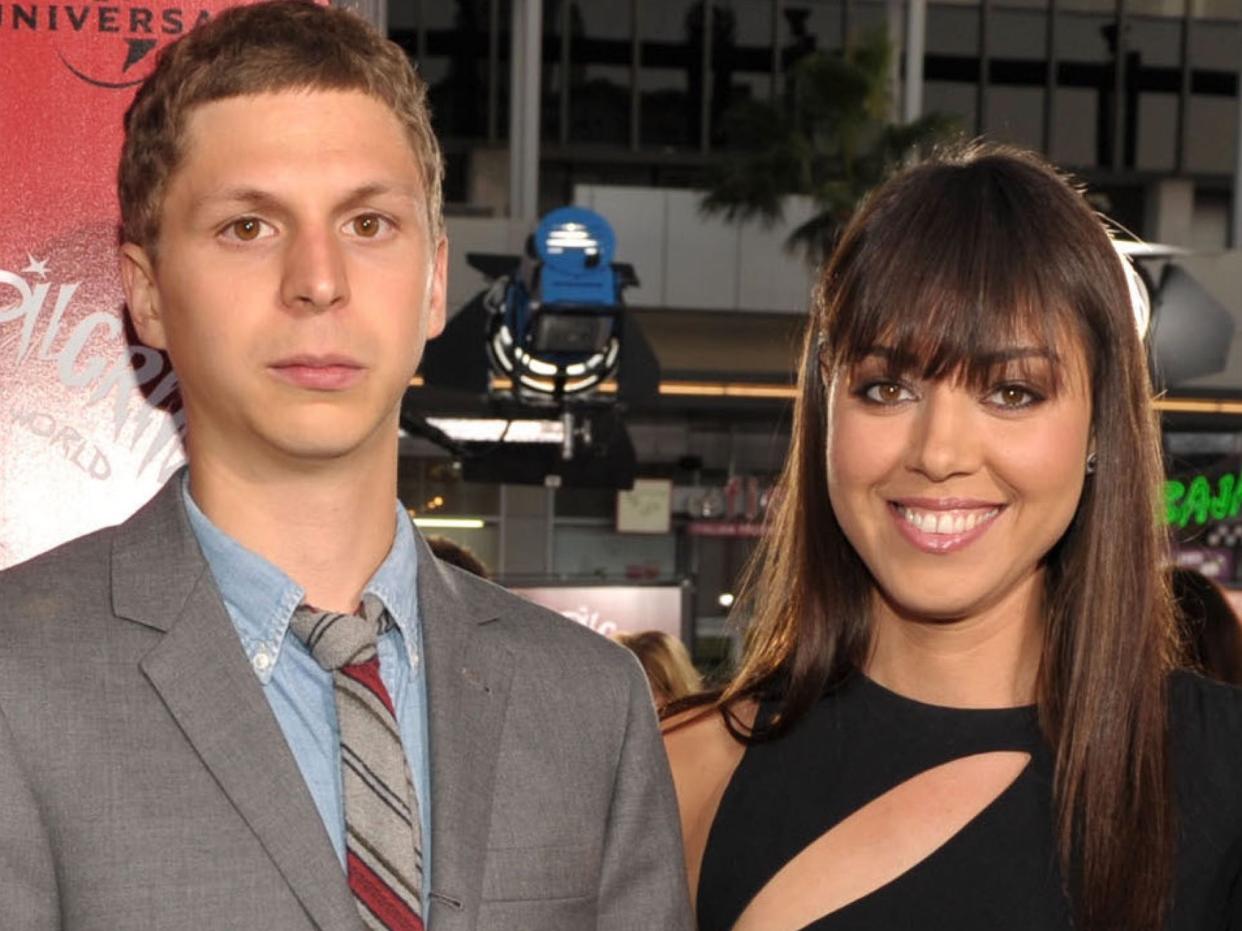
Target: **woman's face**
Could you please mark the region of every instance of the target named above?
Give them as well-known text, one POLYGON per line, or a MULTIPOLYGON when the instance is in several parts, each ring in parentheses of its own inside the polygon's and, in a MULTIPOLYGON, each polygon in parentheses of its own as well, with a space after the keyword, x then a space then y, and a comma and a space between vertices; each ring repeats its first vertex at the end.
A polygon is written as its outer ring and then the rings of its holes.
POLYGON ((1075 341, 1063 338, 1058 364, 1039 344, 1004 346, 985 386, 977 389, 952 376, 936 382, 893 373, 885 347, 879 346, 851 370, 838 372, 829 384, 828 491, 837 520, 876 581, 885 602, 902 617, 943 621, 977 617, 1021 592, 1036 592, 1043 558, 1063 534, 1075 512, 1083 487, 1090 440, 1091 405, 1085 359, 1075 341))

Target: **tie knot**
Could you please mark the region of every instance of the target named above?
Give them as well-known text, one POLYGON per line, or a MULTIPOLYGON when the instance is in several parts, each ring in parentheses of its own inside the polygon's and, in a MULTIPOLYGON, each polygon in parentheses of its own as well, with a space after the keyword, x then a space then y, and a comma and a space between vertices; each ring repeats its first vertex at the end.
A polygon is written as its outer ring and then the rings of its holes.
POLYGON ((377 598, 369 593, 364 596, 360 612, 351 614, 323 611, 306 604, 301 605, 295 611, 289 628, 308 648, 317 662, 326 670, 334 671, 342 667, 366 662, 376 656, 376 639, 393 626, 391 617, 377 598))

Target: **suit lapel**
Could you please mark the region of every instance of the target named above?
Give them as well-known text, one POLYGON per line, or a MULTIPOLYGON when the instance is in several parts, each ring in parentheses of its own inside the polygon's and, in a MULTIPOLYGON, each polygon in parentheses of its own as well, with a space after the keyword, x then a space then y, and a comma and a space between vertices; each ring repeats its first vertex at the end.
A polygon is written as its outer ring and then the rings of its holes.
POLYGON ((301 773, 255 677, 189 527, 180 496, 180 478, 175 476, 154 500, 118 530, 113 556, 114 607, 118 615, 167 632, 156 647, 141 660, 141 668, 219 785, 249 825, 313 921, 323 930, 358 927, 360 920, 342 870, 301 773))
POLYGON ((491 599, 487 588, 459 586, 457 578, 433 558, 425 543, 418 538, 419 609, 426 659, 431 774, 432 860, 431 921, 435 931, 472 926, 481 891, 499 747, 513 670, 513 655, 500 642, 493 624, 500 612, 500 599, 491 599))

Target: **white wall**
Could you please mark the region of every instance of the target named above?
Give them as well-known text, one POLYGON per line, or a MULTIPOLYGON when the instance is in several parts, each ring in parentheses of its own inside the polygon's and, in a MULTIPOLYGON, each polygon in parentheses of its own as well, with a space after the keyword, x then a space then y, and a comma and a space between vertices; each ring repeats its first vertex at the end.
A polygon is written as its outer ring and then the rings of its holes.
POLYGON ((788 252, 783 246, 790 230, 810 216, 813 209, 806 198, 789 198, 783 222, 768 227, 757 221, 734 225, 718 217, 705 217, 698 208, 703 193, 689 190, 591 185, 575 186, 575 204, 600 212, 612 224, 617 236, 617 261, 633 263, 641 285, 626 294, 630 306, 797 313, 806 309, 813 275, 800 254, 788 252))
MULTIPOLYGON (((698 208, 701 192, 686 190, 607 186, 576 186, 575 204, 600 212, 612 225, 617 235, 616 261, 633 264, 641 284, 625 294, 629 306, 780 312, 805 312, 813 276, 799 253, 790 253, 783 247, 789 231, 812 214, 806 198, 791 198, 783 223, 767 227, 755 221, 739 225, 700 215, 698 208)), ((528 225, 505 218, 453 217, 446 218, 450 245, 448 290, 450 313, 486 286, 485 278, 466 264, 467 252, 519 253, 531 230, 528 225)))
POLYGON ((460 217, 448 216, 446 222, 449 245, 448 285, 448 305, 450 316, 488 284, 481 274, 468 266, 465 255, 470 252, 520 254, 526 238, 531 231, 528 224, 512 221, 505 217, 460 217))

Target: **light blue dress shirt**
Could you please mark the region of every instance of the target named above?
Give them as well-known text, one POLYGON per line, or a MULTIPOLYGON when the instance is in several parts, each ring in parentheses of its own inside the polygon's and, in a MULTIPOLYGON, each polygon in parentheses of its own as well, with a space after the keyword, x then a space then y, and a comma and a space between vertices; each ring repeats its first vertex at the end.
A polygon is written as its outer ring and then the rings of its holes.
MULTIPOLYGON (((206 558, 247 657, 291 749, 342 864, 345 860, 345 837, 339 737, 332 676, 320 666, 289 628, 292 613, 303 602, 304 590, 273 564, 247 549, 212 524, 194 502, 184 479, 183 496, 193 531, 206 558)), ((395 620, 395 627, 381 637, 377 644, 382 679, 392 698, 419 803, 423 837, 424 891, 431 888, 429 772, 427 702, 416 586, 417 563, 413 527, 405 509, 397 502, 396 532, 390 552, 363 590, 378 597, 395 620)))

